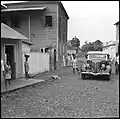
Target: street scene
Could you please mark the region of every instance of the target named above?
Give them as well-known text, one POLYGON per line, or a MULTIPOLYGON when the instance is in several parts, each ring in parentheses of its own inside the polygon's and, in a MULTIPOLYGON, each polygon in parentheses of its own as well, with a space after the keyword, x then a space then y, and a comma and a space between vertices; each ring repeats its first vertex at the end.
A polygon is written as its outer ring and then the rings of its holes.
POLYGON ((73 75, 71 66, 66 68, 60 70, 60 71, 49 74, 45 76, 40 76, 40 74, 38 74, 35 78, 39 80, 41 78, 45 80, 45 82, 41 82, 12 92, 8 94, 5 94, 1 99, 1 115, 3 118, 12 117, 24 117, 28 118, 30 117, 51 118, 63 118, 74 117, 81 118, 90 117, 88 118, 97 117, 119 117, 119 96, 118 98, 119 90, 119 80, 118 76, 112 75, 111 77, 111 81, 107 81, 102 79, 97 80, 91 80, 87 79, 83 80, 81 78, 77 73, 73 75), (53 80, 49 78, 54 74, 59 75, 64 76, 60 79, 53 80))
POLYGON ((9 1, 2 1, 1 4, 1 117, 4 118, 119 118, 119 13, 118 15, 119 7, 119 1, 70 1, 9 1), (70 9, 73 4, 75 9, 70 9), (87 6, 88 10, 82 6, 87 6), (111 11, 111 7, 115 9, 111 11))

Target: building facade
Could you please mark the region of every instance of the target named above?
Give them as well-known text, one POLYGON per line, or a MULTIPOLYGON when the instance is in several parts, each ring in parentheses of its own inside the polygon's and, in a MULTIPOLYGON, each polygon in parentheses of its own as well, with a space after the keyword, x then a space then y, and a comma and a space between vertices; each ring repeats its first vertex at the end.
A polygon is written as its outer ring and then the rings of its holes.
POLYGON ((8 8, 0 11, 2 11, 1 18, 2 16, 2 21, 25 36, 28 37, 33 44, 30 48, 31 51, 41 51, 41 49, 45 49, 47 53, 48 48, 49 49, 51 53, 51 62, 53 69, 55 69, 59 67, 61 67, 61 65, 63 54, 67 54, 67 21, 69 18, 61 2, 57 1, 28 1, 30 2, 17 3, 5 4, 7 7, 8 8))
MULTIPOLYGON (((3 23, 1 23, 1 60, 5 63, 6 60, 8 62, 9 60, 12 70, 12 79, 16 79, 22 77, 23 77, 23 67, 22 52, 24 49, 23 50, 23 45, 27 45, 27 46, 30 50, 30 43, 28 42, 24 42, 25 39, 26 41, 29 39, 18 32, 8 26, 3 23)), ((3 81, 3 75, 1 71, 1 81, 3 81)))
POLYGON ((103 44, 103 51, 109 53, 110 57, 113 58, 115 57, 116 51, 116 41, 110 41, 103 44))
POLYGON ((118 22, 113 25, 116 25, 116 52, 120 53, 119 52, 119 22, 118 22))

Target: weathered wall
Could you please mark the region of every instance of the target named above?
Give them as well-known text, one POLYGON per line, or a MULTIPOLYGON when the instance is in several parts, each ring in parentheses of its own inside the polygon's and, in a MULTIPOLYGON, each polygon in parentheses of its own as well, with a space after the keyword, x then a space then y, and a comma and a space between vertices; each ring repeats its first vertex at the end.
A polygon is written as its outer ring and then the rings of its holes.
POLYGON ((59 27, 58 30, 59 28, 58 37, 59 38, 58 43, 59 44, 58 47, 59 45, 58 49, 59 53, 58 51, 60 63, 60 65, 63 61, 63 56, 64 54, 66 59, 67 53, 67 18, 64 11, 60 5, 59 4, 58 18, 59 23, 59 27))
MULTIPOLYGON (((26 53, 30 55, 29 60, 28 58, 29 68, 29 74, 35 74, 47 71, 49 71, 49 54, 45 53, 35 52, 28 52, 30 53, 26 53)), ((24 54, 23 55, 23 63, 25 61, 24 54)), ((25 71, 23 66, 23 74, 25 74, 25 71)))

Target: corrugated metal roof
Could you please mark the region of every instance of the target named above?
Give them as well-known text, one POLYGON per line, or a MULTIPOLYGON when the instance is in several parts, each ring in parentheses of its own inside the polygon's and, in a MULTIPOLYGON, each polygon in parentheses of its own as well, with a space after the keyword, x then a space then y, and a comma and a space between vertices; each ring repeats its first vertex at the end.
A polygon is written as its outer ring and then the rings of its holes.
POLYGON ((22 11, 35 10, 43 10, 47 8, 45 7, 35 7, 33 8, 22 8, 10 9, 5 9, 1 10, 1 12, 5 12, 14 11, 22 11))
POLYGON ((1 9, 4 9, 8 7, 6 6, 5 5, 1 3, 1 9))
POLYGON ((23 40, 22 39, 26 40, 30 40, 28 38, 16 31, 10 27, 8 26, 3 23, 1 23, 1 38, 6 38, 15 39, 19 39, 23 40))

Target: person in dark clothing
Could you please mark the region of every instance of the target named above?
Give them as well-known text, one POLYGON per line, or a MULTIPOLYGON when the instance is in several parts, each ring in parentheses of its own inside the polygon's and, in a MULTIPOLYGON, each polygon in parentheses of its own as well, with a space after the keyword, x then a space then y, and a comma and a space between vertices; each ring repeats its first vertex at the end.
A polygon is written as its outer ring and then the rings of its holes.
POLYGON ((25 53, 25 60, 24 64, 25 70, 25 76, 26 78, 30 78, 28 72, 29 74, 29 66, 28 61, 29 55, 26 55, 25 53))
POLYGON ((117 76, 119 73, 119 55, 120 54, 116 53, 115 62, 115 70, 117 76))

